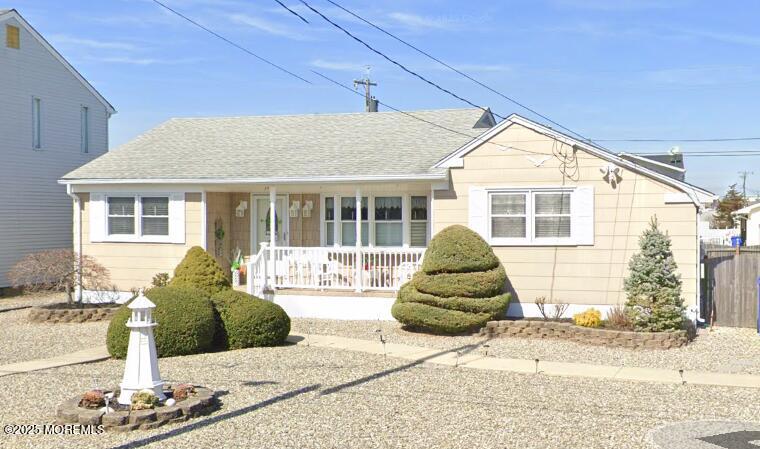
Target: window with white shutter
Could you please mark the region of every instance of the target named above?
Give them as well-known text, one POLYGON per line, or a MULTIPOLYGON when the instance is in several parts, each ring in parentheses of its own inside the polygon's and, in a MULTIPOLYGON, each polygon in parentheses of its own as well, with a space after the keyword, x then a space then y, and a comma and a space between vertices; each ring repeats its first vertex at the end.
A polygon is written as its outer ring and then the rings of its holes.
POLYGON ((483 189, 487 194, 480 194, 477 190, 471 191, 471 209, 477 209, 470 213, 470 226, 474 229, 486 229, 484 237, 494 246, 570 245, 592 245, 594 240, 593 217, 593 187, 582 186, 570 188, 542 188, 509 189, 493 188, 483 189), (473 197, 487 203, 485 207, 479 205, 473 207, 473 197), (481 214, 480 210, 486 210, 488 214, 481 214))
POLYGON ((427 243, 428 225, 428 200, 427 196, 411 196, 411 203, 410 228, 410 246, 415 247, 425 247, 427 243))
POLYGON ((92 193, 90 197, 89 213, 90 217, 90 242, 135 242, 158 243, 185 243, 185 216, 184 193, 176 193, 160 194, 152 193, 147 195, 118 193, 120 194, 92 193))

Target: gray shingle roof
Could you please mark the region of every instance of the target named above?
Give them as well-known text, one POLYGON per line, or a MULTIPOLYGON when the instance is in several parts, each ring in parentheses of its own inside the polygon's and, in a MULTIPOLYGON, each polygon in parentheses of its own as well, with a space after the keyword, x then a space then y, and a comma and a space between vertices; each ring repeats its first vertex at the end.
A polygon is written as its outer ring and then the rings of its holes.
POLYGON ((433 174, 431 168, 436 162, 483 132, 482 122, 476 127, 484 112, 475 108, 408 112, 419 119, 395 112, 329 114, 172 119, 64 176, 64 180, 89 179, 231 179, 249 180, 278 178, 408 176, 433 174))

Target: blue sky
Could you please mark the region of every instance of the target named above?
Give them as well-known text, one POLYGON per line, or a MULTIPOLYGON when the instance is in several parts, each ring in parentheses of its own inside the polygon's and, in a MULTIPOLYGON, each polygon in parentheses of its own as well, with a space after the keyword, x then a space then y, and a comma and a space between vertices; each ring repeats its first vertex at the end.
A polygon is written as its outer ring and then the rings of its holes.
MULTIPOLYGON (((345 6, 581 134, 596 139, 645 138, 699 138, 760 136, 760 33, 756 25, 760 1, 733 1, 719 7, 714 1, 678 0, 514 0, 497 2, 397 0, 381 1, 339 0, 345 6)), ((362 99, 328 84, 309 72, 313 68, 348 84, 371 65, 371 77, 379 82, 375 95, 392 106, 408 110, 467 106, 395 68, 333 28, 293 0, 284 0, 312 23, 304 23, 271 0, 166 0, 167 4, 315 83, 311 86, 275 70, 168 13, 149 0, 67 1, 64 9, 58 0, 24 0, 3 4, 17 9, 114 104, 119 112, 111 120, 111 146, 118 145, 171 117, 360 111, 363 107, 362 99)), ((374 45, 444 86, 504 116, 512 112, 532 115, 363 25, 322 0, 310 0, 311 4, 374 45)), ((747 192, 760 194, 760 157, 687 157, 687 179, 719 193, 738 180, 737 170, 753 170, 747 192)), ((681 151, 760 148, 760 141, 728 143, 680 143, 681 151)), ((604 144, 616 150, 665 151, 678 143, 614 143, 604 144)))

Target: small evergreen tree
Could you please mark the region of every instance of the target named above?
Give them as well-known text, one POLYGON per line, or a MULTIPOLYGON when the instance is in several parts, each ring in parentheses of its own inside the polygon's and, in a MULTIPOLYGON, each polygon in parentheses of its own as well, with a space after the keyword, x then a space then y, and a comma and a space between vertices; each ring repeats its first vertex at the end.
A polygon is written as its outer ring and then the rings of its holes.
POLYGON ((732 228, 735 226, 734 221, 733 212, 746 206, 747 204, 746 198, 736 188, 736 184, 733 184, 722 198, 718 202, 716 213, 713 223, 714 227, 719 228, 732 228))
POLYGON ((639 240, 640 252, 634 255, 629 262, 629 277, 624 280, 624 289, 627 294, 626 310, 638 331, 657 331, 674 330, 682 328, 684 320, 684 307, 681 295, 682 284, 672 252, 670 237, 659 229, 656 217, 650 221, 650 227, 644 231, 639 240))

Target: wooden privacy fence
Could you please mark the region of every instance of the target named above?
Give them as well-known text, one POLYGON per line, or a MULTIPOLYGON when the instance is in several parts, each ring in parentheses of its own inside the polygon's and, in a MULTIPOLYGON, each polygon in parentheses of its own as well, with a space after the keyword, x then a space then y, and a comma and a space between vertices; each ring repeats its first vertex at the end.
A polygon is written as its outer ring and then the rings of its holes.
POLYGON ((758 303, 760 295, 758 281, 760 277, 760 247, 744 247, 738 252, 732 247, 715 247, 709 246, 703 248, 703 272, 701 305, 702 317, 709 323, 722 326, 735 327, 758 328, 758 303))

